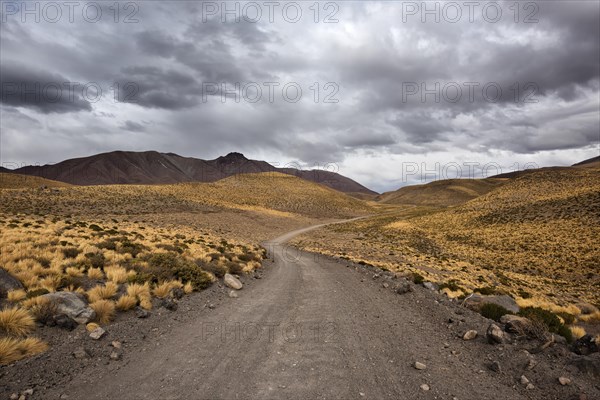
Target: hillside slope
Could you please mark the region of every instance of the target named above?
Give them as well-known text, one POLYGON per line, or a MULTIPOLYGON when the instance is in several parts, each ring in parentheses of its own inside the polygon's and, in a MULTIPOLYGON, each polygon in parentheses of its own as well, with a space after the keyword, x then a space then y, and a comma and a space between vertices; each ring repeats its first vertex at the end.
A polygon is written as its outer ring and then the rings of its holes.
POLYGON ((487 193, 506 183, 506 179, 497 179, 489 178, 487 179, 460 179, 440 180, 421 185, 407 186, 392 192, 385 193, 377 197, 376 200, 385 204, 403 204, 442 207, 455 206, 466 202, 477 197, 487 193))
POLYGON ((54 187, 67 187, 72 186, 69 184, 37 177, 11 173, 6 173, 0 172, 0 189, 20 189, 27 188, 54 187))
POLYGON ((251 160, 239 153, 231 153, 213 160, 204 160, 188 157, 184 157, 171 153, 160 153, 155 151, 141 152, 130 152, 116 151, 82 158, 75 158, 51 165, 23 167, 14 171, 16 173, 37 176, 78 185, 142 184, 163 184, 187 182, 213 182, 230 176, 247 173, 280 172, 295 176, 331 187, 339 191, 374 194, 376 193, 354 181, 335 172, 314 170, 300 170, 293 168, 277 168, 264 161, 251 160))
POLYGON ((31 213, 43 211, 48 214, 83 214, 87 215, 118 214, 132 214, 190 212, 212 212, 216 209, 246 210, 270 213, 336 218, 365 214, 373 211, 366 203, 324 186, 285 174, 270 172, 269 173, 236 175, 213 183, 185 183, 170 185, 114 185, 69 187, 56 193, 42 194, 36 190, 8 191, 0 192, 0 211, 12 213, 31 213))

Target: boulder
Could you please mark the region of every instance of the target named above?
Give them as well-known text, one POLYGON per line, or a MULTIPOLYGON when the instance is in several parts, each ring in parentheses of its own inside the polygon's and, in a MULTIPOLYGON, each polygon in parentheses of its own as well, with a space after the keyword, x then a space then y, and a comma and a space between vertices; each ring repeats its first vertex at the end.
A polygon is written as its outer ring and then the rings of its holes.
POLYGON ((243 286, 240 280, 234 276, 228 273, 226 273, 224 277, 224 281, 225 285, 233 289, 237 290, 241 290, 243 286))
POLYGON ((467 341, 475 339, 478 335, 478 332, 475 330, 468 330, 463 336, 463 340, 467 341))
POLYGON ((405 294, 413 291, 413 289, 410 283, 405 279, 401 279, 396 287, 396 293, 401 294, 405 294))
POLYGON ((509 311, 517 314, 520 310, 519 306, 513 298, 507 295, 485 296, 475 293, 466 298, 463 303, 464 306, 474 311, 480 311, 481 307, 485 304, 495 304, 501 306, 505 308, 509 311))
POLYGON ((12 290, 16 290, 24 288, 20 281, 14 277, 1 267, 0 269, 0 298, 6 297, 8 292, 12 290))
POLYGON ((486 332, 486 336, 490 344, 501 344, 505 342, 506 336, 505 338, 505 334, 503 331, 498 325, 494 324, 490 324, 486 332))
POLYGON ((53 317, 53 321, 56 326, 62 329, 66 330, 71 331, 77 328, 78 324, 74 319, 65 314, 58 314, 53 317))
POLYGON ((439 289, 439 286, 436 284, 432 282, 424 282, 423 285, 426 288, 432 291, 436 291, 436 293, 439 289))
POLYGON ((599 352, 600 349, 597 343, 595 342, 594 337, 588 334, 583 336, 579 339, 574 342, 572 346, 573 350, 576 354, 583 355, 587 355, 599 352))
POLYGON ((501 323, 505 324, 505 330, 511 333, 524 334, 531 331, 533 326, 532 322, 526 318, 514 315, 503 315, 500 320, 501 323))
POLYGON ((90 308, 84 298, 76 293, 72 292, 56 292, 43 295, 43 297, 47 298, 56 306, 57 314, 64 314, 71 318, 80 324, 86 324, 96 317, 96 314, 94 310, 90 308))

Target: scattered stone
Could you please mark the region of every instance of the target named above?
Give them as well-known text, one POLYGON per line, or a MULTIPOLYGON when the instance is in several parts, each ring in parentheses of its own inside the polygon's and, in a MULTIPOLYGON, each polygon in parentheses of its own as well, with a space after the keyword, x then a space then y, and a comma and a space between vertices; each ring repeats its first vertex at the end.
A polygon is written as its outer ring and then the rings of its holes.
POLYGON ((382 284, 383 289, 384 288, 389 288, 389 283, 385 282, 382 284))
POLYGON ((98 340, 102 338, 106 333, 106 332, 103 328, 99 327, 95 329, 89 334, 89 337, 94 340, 98 340))
POLYGON ((236 291, 234 290, 230 290, 228 294, 229 297, 232 298, 238 298, 238 295, 236 291))
POLYGON ((494 361, 489 365, 489 369, 492 371, 499 373, 501 372, 501 367, 499 362, 498 361, 494 361))
POLYGON ((533 326, 532 322, 528 318, 521 317, 514 315, 505 315, 501 317, 500 322, 505 325, 506 332, 522 334, 526 333, 531 331, 533 326))
POLYGON ((529 383, 526 387, 527 390, 531 390, 535 389, 535 386, 533 384, 529 383))
POLYGON ((160 305, 166 309, 170 311, 176 311, 178 307, 178 305, 175 299, 169 297, 165 297, 167 298, 162 299, 160 305))
POLYGON ((467 341, 475 339, 478 335, 478 332, 475 330, 468 330, 463 336, 463 340, 467 341))
POLYGON ((135 313, 137 318, 147 318, 150 316, 150 312, 138 306, 139 307, 136 307, 135 313))
POLYGON ((595 341, 593 336, 587 334, 576 340, 572 347, 574 352, 577 354, 586 356, 591 354, 599 352, 600 349, 598 345, 595 341))
POLYGON ((209 303, 207 307, 210 309, 215 309, 216 307, 213 303, 209 303))
POLYGON ((236 290, 241 290, 243 286, 240 280, 234 276, 228 273, 226 273, 224 277, 224 284, 229 287, 236 290))
POLYGON ((429 391, 430 389, 429 385, 425 384, 423 384, 420 386, 421 390, 425 391, 429 391))
POLYGON ((53 321, 56 326, 62 329, 68 330, 71 331, 77 328, 78 324, 74 319, 65 314, 59 314, 52 317, 53 321))
POLYGON ((474 311, 479 311, 484 304, 495 304, 501 306, 514 313, 518 313, 521 309, 513 298, 507 295, 485 296, 475 293, 466 298, 463 302, 464 306, 474 311))
POLYGON ((520 382, 522 385, 526 385, 530 383, 529 379, 524 375, 523 374, 520 378, 520 382))
POLYGON ((122 351, 121 351, 116 350, 111 352, 110 357, 111 360, 118 361, 122 359, 122 351))
POLYGON ((489 326, 486 333, 486 336, 490 344, 500 344, 504 343, 505 339, 505 335, 501 328, 497 325, 492 323, 489 326))
POLYGON ((374 274, 372 277, 373 280, 375 280, 379 278, 380 276, 380 274, 374 274))
POLYGON ((95 311, 89 307, 83 296, 77 293, 60 291, 60 292, 49 293, 42 296, 48 299, 56 305, 58 314, 65 314, 80 324, 86 324, 96 317, 95 311))
POLYGON ((10 396, 10 400, 18 400, 19 396, 17 393, 12 393, 10 396))
POLYGON ((179 299, 183 298, 185 293, 184 293, 183 289, 179 288, 176 288, 172 289, 171 293, 175 299, 179 299))
POLYGON ((122 346, 121 342, 117 341, 112 341, 111 345, 113 345, 111 346, 117 349, 121 349, 122 347, 122 346))
POLYGON ((91 356, 89 352, 84 347, 80 347, 76 349, 72 354, 75 359, 87 359, 91 358, 91 356))
POLYGON ((21 283, 18 279, 14 277, 1 267, 0 270, 0 298, 6 297, 9 291, 14 290, 25 289, 21 283))
POLYGON ((414 367, 415 369, 420 370, 424 370, 426 369, 426 365, 422 363, 418 362, 415 362, 414 367))
POLYGON ((571 384, 571 380, 569 378, 562 376, 558 378, 559 383, 563 386, 566 386, 571 384))
POLYGON ((410 283, 405 279, 401 279, 396 288, 396 293, 401 294, 405 294, 413 291, 413 289, 410 283))
POLYGON ((425 282, 424 281, 423 286, 429 290, 438 292, 437 291, 439 290, 439 286, 436 284, 432 282, 425 282))
POLYGON ((33 395, 34 391, 32 388, 31 388, 24 390, 22 393, 22 395, 30 396, 33 395))

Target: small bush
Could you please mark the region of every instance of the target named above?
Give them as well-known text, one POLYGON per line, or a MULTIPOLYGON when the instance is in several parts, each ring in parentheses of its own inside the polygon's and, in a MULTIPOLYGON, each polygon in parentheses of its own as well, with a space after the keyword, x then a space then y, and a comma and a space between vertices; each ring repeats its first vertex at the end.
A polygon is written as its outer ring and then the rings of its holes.
POLYGON ((123 254, 128 253, 134 258, 136 258, 139 254, 148 249, 147 247, 141 244, 132 242, 128 240, 126 240, 122 242, 118 252, 123 254))
POLYGON ((137 305, 137 297, 133 296, 127 294, 122 296, 117 300, 116 307, 118 310, 125 311, 129 310, 133 308, 137 305))
POLYGON ((95 320, 101 324, 108 324, 113 318, 115 314, 115 305, 114 301, 101 299, 102 300, 97 300, 89 304, 90 308, 92 308, 96 313, 96 318, 95 320))
POLYGON ((65 258, 75 258, 82 252, 78 249, 73 247, 69 247, 62 249, 63 254, 65 258))
POLYGON ((94 230, 92 231, 98 232, 103 231, 103 227, 102 229, 99 225, 95 224, 91 224, 90 226, 89 224, 89 229, 94 230))
POLYGON ((477 288, 473 291, 479 293, 482 295, 493 295, 497 293, 496 289, 492 287, 480 287, 482 288, 477 288))
POLYGON ((453 292, 462 291, 462 289, 457 283, 455 280, 450 280, 450 281, 443 283, 439 285, 439 290, 443 290, 443 289, 447 288, 453 292))
POLYGON ((485 303, 480 310, 481 315, 485 317, 493 320, 499 322, 501 317, 508 314, 513 314, 509 310, 499 305, 491 303, 485 303))
POLYGON ((96 286, 89 290, 87 294, 90 302, 95 302, 99 300, 104 300, 112 298, 116 295, 118 287, 115 283, 111 282, 107 282, 104 286, 96 286))
POLYGON ((87 257, 90 264, 92 268, 100 268, 104 267, 106 260, 104 254, 100 253, 87 253, 85 256, 87 257))
POLYGON ((35 327, 35 321, 32 315, 25 309, 13 307, 14 308, 8 308, 0 311, 0 330, 8 335, 18 336, 22 336, 32 331, 35 327))
POLYGON ((33 298, 46 294, 50 293, 49 292, 47 289, 43 288, 38 288, 40 289, 35 289, 28 291, 26 296, 28 300, 29 299, 33 298))
POLYGON ((226 262, 226 266, 230 274, 234 274, 239 275, 243 273, 244 272, 243 267, 241 264, 234 262, 228 261, 230 262, 226 262))
POLYGON ((32 355, 38 354, 47 350, 48 346, 47 344, 35 338, 17 339, 15 338, 5 337, 0 339, 0 365, 6 365, 32 355))
POLYGON ((412 277, 413 283, 418 284, 423 284, 424 282, 424 277, 418 273, 417 274, 416 272, 412 274, 412 277))
POLYGON ((573 337, 570 329, 563 324, 557 315, 550 311, 537 307, 526 307, 521 309, 519 315, 527 318, 533 321, 538 321, 544 324, 550 332, 558 334, 566 338, 569 343, 573 341, 573 337))
POLYGON ((214 263, 205 263, 199 260, 195 262, 199 267, 206 271, 213 273, 215 276, 219 278, 223 278, 224 276, 228 271, 227 267, 223 265, 221 265, 214 263))
POLYGON ((105 241, 104 241, 97 244, 95 246, 99 249, 114 250, 112 251, 116 250, 117 246, 115 241, 110 239, 105 241))

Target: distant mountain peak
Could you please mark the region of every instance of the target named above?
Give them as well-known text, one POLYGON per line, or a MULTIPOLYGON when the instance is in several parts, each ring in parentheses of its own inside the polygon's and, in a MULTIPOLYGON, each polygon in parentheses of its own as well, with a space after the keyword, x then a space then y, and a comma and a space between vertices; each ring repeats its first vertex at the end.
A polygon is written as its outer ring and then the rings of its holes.
POLYGON ((221 156, 217 158, 217 161, 221 163, 230 163, 244 161, 248 161, 248 160, 242 153, 236 152, 230 152, 225 156, 221 156))

